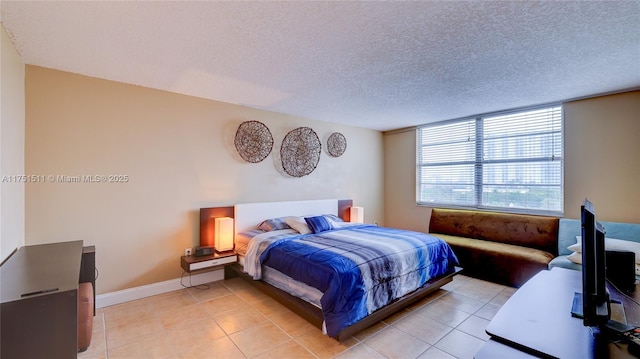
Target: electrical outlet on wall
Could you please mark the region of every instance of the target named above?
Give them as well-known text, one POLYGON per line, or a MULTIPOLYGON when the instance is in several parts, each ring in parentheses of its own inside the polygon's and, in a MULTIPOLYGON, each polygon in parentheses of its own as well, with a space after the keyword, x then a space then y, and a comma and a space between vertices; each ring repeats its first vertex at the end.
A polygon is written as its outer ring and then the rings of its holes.
POLYGON ((185 254, 183 255, 188 256, 192 255, 192 248, 186 248, 184 252, 185 254))

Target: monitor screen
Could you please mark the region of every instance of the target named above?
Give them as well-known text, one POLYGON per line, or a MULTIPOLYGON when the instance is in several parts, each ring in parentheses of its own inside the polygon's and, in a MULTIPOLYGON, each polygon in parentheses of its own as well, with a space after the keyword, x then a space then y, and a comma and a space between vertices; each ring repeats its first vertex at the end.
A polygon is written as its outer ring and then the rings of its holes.
POLYGON ((582 271, 583 291, 582 295, 583 305, 583 322, 585 326, 598 326, 606 323, 610 317, 610 310, 609 297, 606 285, 606 271, 605 232, 603 227, 596 219, 594 208, 593 204, 586 198, 581 208, 582 240, 582 271))

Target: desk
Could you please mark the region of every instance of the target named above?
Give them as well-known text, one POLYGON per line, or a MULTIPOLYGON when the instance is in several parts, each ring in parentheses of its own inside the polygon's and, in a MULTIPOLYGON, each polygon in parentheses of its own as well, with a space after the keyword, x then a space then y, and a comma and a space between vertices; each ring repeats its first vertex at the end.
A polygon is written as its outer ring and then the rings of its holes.
MULTIPOLYGON (((634 358, 628 353, 626 344, 615 344, 605 340, 601 335, 594 335, 591 328, 583 326, 582 320, 571 316, 571 309, 574 292, 582 292, 582 281, 581 272, 562 268, 554 268, 549 271, 542 271, 527 282, 507 301, 489 324, 486 329, 492 340, 501 342, 513 348, 543 357, 570 358, 634 358)), ((611 298, 622 302, 625 308, 628 323, 636 326, 640 321, 640 307, 610 286, 611 298)), ((640 296, 640 290, 635 290, 634 297, 640 296)))

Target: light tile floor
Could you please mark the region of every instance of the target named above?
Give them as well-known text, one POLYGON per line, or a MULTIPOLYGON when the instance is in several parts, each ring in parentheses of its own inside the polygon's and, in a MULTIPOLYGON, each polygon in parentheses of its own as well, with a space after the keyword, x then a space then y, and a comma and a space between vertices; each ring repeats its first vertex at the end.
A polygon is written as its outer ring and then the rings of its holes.
POLYGON ((239 278, 211 283, 207 290, 190 288, 100 309, 94 319, 92 342, 88 350, 78 355, 81 359, 113 358, 257 358, 261 359, 310 358, 334 358, 338 359, 357 358, 472 358, 488 338, 484 328, 516 289, 464 276, 458 274, 453 281, 423 300, 342 342, 323 336, 321 331, 239 278))

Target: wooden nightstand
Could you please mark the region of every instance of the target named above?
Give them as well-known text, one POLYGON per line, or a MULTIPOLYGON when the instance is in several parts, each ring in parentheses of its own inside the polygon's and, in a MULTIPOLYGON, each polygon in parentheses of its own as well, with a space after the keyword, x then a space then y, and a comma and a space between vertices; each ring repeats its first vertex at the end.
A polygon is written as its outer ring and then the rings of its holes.
POLYGON ((226 251, 228 252, 217 253, 207 256, 201 256, 197 257, 192 255, 190 256, 181 256, 181 267, 188 273, 200 272, 201 271, 221 268, 226 265, 238 262, 237 261, 237 254, 233 251, 226 251))

